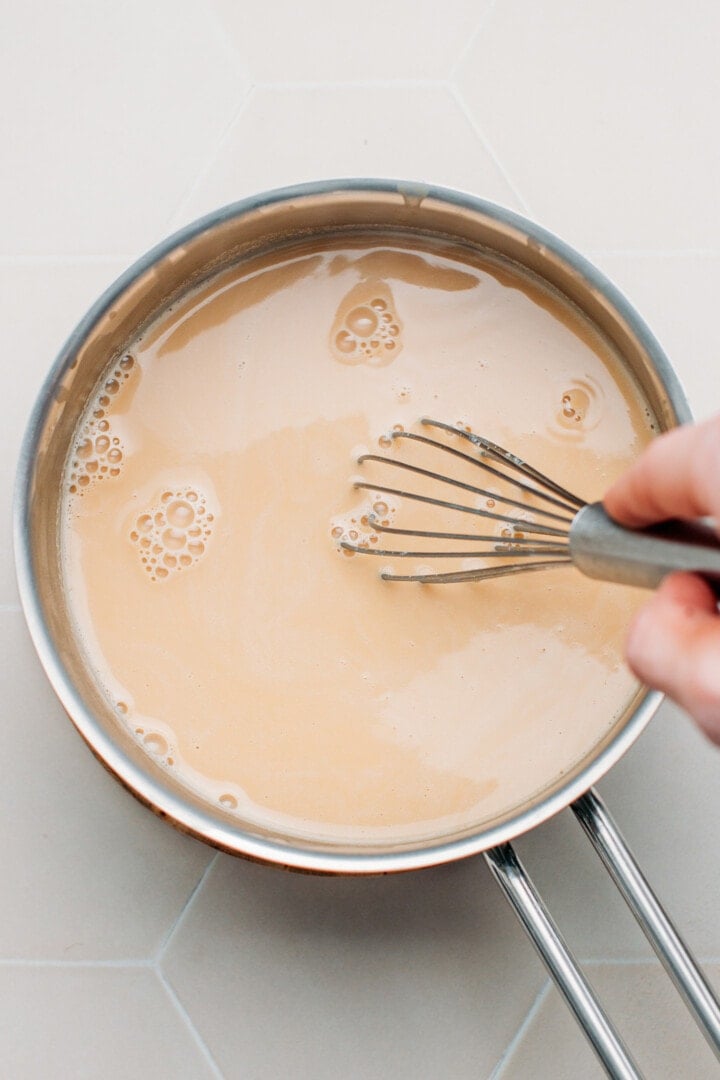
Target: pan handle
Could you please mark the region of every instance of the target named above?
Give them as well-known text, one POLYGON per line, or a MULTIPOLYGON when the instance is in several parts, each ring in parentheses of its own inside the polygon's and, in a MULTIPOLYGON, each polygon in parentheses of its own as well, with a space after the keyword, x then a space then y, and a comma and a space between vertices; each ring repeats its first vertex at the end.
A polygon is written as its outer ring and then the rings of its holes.
POLYGON ((574 959, 555 924, 510 844, 506 843, 485 852, 485 857, 493 874, 539 953, 556 985, 581 1026, 611 1080, 642 1080, 642 1076, 621 1039, 608 1018, 589 983, 574 959))
POLYGON ((597 793, 591 790, 572 804, 572 809, 657 955, 668 973, 715 1054, 720 1060, 720 1002, 649 885, 616 825, 597 793))

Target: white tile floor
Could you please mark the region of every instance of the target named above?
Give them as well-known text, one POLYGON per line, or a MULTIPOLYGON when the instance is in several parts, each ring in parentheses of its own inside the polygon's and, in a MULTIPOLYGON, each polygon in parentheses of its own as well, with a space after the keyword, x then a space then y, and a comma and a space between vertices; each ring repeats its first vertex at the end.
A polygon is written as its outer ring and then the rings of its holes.
MULTIPOLYGON (((0 48, 1 139, 0 332, 5 420, 0 433, 0 626, 2 658, 3 752, 0 762, 0 1072, 4 1078, 313 1078, 561 1080, 596 1075, 597 1068, 481 862, 390 879, 329 881, 289 875, 218 856, 152 818, 104 773, 76 737, 44 681, 19 614, 9 546, 10 489, 19 439, 32 400, 61 341, 95 296, 129 261, 174 227, 221 203, 269 186, 332 175, 398 175, 454 185, 530 213, 590 255, 631 296, 667 347, 699 416, 720 409, 716 288, 720 287, 720 162, 718 120, 720 7, 713 0, 570 3, 566 0, 370 0, 361 7, 337 0, 265 0, 70 0, 58 5, 29 0, 5 7, 0 48)), ((650 729, 601 787, 662 896, 716 981, 720 981, 720 758, 675 710, 665 706, 650 729)), ((521 842, 518 847, 648 1075, 663 1080, 716 1076, 717 1069, 573 822, 562 817, 521 842)))

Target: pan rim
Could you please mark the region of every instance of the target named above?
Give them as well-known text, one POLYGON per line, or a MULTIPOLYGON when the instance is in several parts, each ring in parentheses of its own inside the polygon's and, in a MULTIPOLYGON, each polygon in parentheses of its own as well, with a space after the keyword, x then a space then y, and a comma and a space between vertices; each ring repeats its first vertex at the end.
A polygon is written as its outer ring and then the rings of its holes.
POLYGON ((350 178, 315 182, 274 189, 225 206, 185 226, 138 258, 100 297, 80 321, 60 351, 38 395, 24 435, 17 468, 13 514, 13 532, 17 580, 22 608, 34 646, 50 683, 74 726, 105 767, 145 805, 189 834, 227 852, 294 869, 324 873, 373 874, 420 869, 468 857, 516 838, 557 814, 582 795, 618 761, 641 734, 662 701, 663 694, 645 689, 624 726, 573 776, 567 783, 558 782, 551 793, 498 823, 459 838, 439 839, 384 851, 379 844, 368 851, 358 844, 356 850, 333 850, 332 845, 315 845, 255 835, 191 804, 132 760, 95 718, 66 671, 45 617, 32 563, 30 538, 32 484, 40 439, 61 378, 96 324, 140 277, 172 252, 225 222, 276 203, 326 195, 376 192, 423 199, 430 198, 483 215, 524 233, 568 265, 605 298, 630 327, 650 357, 669 398, 679 424, 692 419, 683 390, 661 346, 643 320, 613 283, 585 258, 552 233, 514 211, 460 191, 404 180, 350 178))

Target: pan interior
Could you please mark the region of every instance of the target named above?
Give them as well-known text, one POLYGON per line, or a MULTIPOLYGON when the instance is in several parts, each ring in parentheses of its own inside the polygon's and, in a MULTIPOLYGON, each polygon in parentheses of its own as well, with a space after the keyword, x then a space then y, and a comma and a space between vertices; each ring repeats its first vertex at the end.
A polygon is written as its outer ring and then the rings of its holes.
POLYGON ((379 582, 374 560, 347 559, 335 548, 332 533, 358 524, 369 507, 350 487, 354 451, 381 448, 392 429, 427 413, 472 427, 518 452, 591 501, 657 431, 676 421, 657 362, 628 318, 577 267, 507 223, 433 197, 416 206, 394 193, 339 192, 229 215, 157 255, 98 308, 63 357, 39 419, 29 509, 29 533, 40 607, 65 684, 59 688, 75 722, 99 755, 135 792, 184 826, 232 850, 249 851, 248 838, 319 853, 416 851, 515 829, 529 813, 558 801, 608 766, 642 711, 643 692, 621 665, 622 628, 641 599, 635 591, 586 581, 572 568, 471 587, 400 588, 379 582), (170 511, 189 501, 201 534, 182 540, 192 559, 181 574, 173 544, 151 557, 143 546, 145 519, 152 549, 179 528, 170 511), (588 390, 596 396, 579 422, 563 423, 564 398, 588 390))

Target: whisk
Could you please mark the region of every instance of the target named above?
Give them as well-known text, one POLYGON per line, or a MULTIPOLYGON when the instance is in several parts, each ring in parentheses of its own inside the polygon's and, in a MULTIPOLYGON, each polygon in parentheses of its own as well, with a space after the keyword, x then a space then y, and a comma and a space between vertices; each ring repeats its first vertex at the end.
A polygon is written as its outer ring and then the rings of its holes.
POLYGON ((419 443, 440 455, 460 461, 464 470, 477 468, 485 476, 510 487, 511 496, 397 458, 369 453, 360 456, 357 463, 376 462, 395 470, 403 470, 438 485, 438 496, 452 487, 485 499, 485 507, 468 505, 419 492, 357 480, 356 488, 438 508, 453 514, 473 516, 496 526, 501 522, 504 535, 395 527, 375 514, 367 514, 368 524, 377 535, 449 542, 442 550, 390 549, 342 540, 340 546, 350 552, 395 559, 468 559, 488 561, 489 566, 435 573, 424 570, 404 575, 384 568, 380 576, 387 581, 444 584, 481 581, 521 573, 544 571, 572 564, 588 577, 654 589, 669 572, 683 570, 701 574, 720 597, 720 542, 709 524, 669 521, 645 530, 631 530, 618 525, 607 515, 601 503, 588 504, 525 461, 482 436, 460 426, 424 417, 420 422, 425 427, 457 436, 470 444, 470 454, 429 435, 395 429, 389 438, 419 443), (474 545, 470 549, 454 550, 449 544, 459 541, 474 545))

